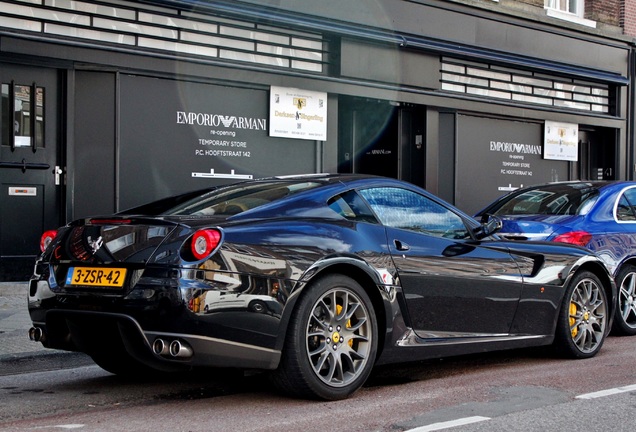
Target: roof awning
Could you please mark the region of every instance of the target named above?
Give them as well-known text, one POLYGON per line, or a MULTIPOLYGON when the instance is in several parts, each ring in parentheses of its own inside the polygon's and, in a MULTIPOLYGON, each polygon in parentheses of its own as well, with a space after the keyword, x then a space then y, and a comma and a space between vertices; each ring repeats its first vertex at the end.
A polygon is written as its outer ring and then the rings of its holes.
POLYGON ((405 48, 419 49, 448 56, 457 56, 469 59, 491 62, 506 66, 513 66, 600 82, 617 85, 625 85, 629 84, 629 78, 617 73, 579 66, 484 49, 463 44, 457 44, 408 35, 403 35, 393 32, 369 28, 307 16, 302 16, 263 7, 230 4, 212 0, 141 0, 145 3, 165 6, 178 7, 189 10, 194 7, 198 10, 224 14, 237 18, 250 18, 255 20, 268 22, 272 25, 302 28, 309 31, 353 37, 369 41, 393 44, 405 48))

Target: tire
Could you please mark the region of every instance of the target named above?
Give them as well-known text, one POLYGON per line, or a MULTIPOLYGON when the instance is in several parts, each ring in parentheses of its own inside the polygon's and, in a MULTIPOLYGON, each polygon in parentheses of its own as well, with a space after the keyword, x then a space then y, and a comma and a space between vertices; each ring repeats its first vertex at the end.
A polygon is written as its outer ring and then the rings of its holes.
POLYGON ((378 330, 374 311, 370 298, 361 286, 350 278, 340 275, 328 275, 307 286, 290 321, 280 365, 272 375, 274 384, 286 393, 299 397, 338 400, 348 397, 362 386, 367 379, 374 365, 377 348, 378 330))
POLYGON ((631 265, 627 265, 619 272, 616 281, 618 288, 617 305, 615 313, 613 327, 612 329, 614 333, 622 335, 636 335, 636 267, 631 265))
POLYGON ((568 358, 590 358, 597 354, 601 348, 608 332, 608 302, 606 293, 600 280, 592 273, 588 271, 582 271, 575 275, 566 290, 557 323, 554 346, 558 353, 568 358))

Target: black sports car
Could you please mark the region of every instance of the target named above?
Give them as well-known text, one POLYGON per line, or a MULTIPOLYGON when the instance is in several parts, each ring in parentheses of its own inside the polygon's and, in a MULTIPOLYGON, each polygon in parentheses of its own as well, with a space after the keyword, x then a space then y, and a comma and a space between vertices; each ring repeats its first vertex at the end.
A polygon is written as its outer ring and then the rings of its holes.
POLYGON ((249 181, 169 198, 110 216, 81 219, 43 237, 43 253, 37 261, 29 289, 29 309, 33 324, 29 336, 49 348, 86 352, 106 371, 132 376, 154 370, 169 371, 199 367, 228 367, 270 370, 273 382, 294 396, 343 399, 362 386, 374 365, 503 349, 554 344, 555 349, 572 358, 586 358, 597 354, 611 325, 616 288, 603 264, 591 252, 579 247, 554 243, 503 241, 495 237, 496 219, 483 225, 420 188, 397 180, 370 176, 320 174, 249 181))

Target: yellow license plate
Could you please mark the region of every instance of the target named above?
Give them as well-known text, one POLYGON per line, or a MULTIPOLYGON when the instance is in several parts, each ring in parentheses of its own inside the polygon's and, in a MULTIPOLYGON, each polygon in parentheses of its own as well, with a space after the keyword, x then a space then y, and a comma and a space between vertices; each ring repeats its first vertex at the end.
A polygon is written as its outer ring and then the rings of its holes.
POLYGON ((95 286, 120 288, 123 286, 126 274, 126 269, 122 268, 103 268, 81 267, 71 267, 68 271, 66 281, 66 285, 95 286))

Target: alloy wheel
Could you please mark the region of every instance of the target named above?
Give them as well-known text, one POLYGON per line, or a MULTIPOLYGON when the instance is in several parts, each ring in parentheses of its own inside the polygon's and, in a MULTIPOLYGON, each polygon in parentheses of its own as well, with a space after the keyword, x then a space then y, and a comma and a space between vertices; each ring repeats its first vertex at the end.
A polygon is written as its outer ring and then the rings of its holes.
POLYGON ((306 332, 306 350, 313 372, 324 383, 333 387, 345 387, 358 378, 365 370, 365 365, 371 360, 370 355, 373 335, 369 312, 359 297, 351 290, 344 288, 335 288, 321 295, 313 305, 306 332))
POLYGON ((625 325, 631 328, 636 328, 636 273, 630 271, 622 280, 619 293, 619 305, 621 317, 625 325))
POLYGON ((572 341, 582 353, 591 353, 597 350, 599 346, 603 341, 605 336, 607 321, 607 307, 601 286, 595 280, 588 278, 582 278, 574 288, 570 297, 569 316, 570 332, 572 341))

